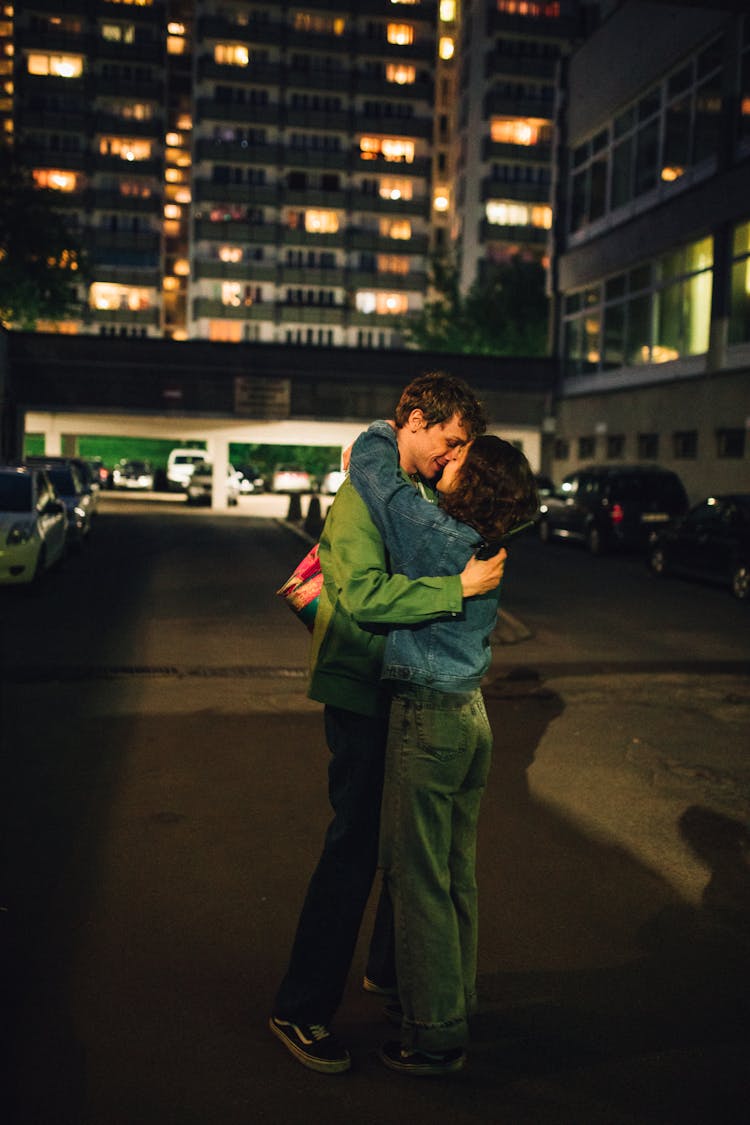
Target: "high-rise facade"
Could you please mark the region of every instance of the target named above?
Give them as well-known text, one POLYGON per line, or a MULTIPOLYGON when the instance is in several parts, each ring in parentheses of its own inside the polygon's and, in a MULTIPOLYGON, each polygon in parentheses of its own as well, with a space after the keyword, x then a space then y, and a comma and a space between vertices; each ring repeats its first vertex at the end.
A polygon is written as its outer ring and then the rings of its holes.
POLYGON ((553 143, 558 62, 567 53, 579 29, 577 0, 464 0, 458 49, 459 67, 458 92, 455 242, 461 287, 465 289, 490 266, 516 255, 546 261, 552 218, 553 143))
POLYGON ((434 112, 436 57, 449 66, 455 17, 442 21, 432 0, 362 0, 346 4, 254 2, 247 0, 31 0, 21 7, 6 5, 0 33, 7 32, 13 65, 4 107, 18 156, 40 186, 55 188, 71 224, 88 244, 91 270, 87 318, 57 328, 94 333, 388 347, 401 344, 399 322, 424 301, 428 252, 435 241, 432 214, 445 226, 449 132, 434 112), (435 172, 444 193, 433 202, 435 172))

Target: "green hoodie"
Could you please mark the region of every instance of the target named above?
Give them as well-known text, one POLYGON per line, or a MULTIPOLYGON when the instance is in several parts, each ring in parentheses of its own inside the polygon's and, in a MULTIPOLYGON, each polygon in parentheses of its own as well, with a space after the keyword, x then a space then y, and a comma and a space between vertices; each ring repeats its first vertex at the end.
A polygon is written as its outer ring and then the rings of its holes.
POLYGON ((380 679, 385 637, 389 626, 396 624, 417 624, 462 612, 463 601, 460 575, 412 579, 400 574, 390 574, 386 550, 362 500, 348 479, 340 487, 326 520, 320 540, 320 562, 325 577, 315 623, 310 661, 309 698, 364 715, 375 715, 386 702, 380 679))

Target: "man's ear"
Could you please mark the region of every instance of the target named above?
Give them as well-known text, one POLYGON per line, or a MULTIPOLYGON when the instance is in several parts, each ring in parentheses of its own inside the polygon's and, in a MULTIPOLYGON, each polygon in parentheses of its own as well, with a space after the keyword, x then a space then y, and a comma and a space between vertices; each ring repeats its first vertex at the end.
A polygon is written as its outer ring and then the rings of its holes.
POLYGON ((415 433, 421 429, 425 428, 424 416, 422 410, 419 408, 415 408, 409 413, 407 424, 408 428, 411 433, 415 433))

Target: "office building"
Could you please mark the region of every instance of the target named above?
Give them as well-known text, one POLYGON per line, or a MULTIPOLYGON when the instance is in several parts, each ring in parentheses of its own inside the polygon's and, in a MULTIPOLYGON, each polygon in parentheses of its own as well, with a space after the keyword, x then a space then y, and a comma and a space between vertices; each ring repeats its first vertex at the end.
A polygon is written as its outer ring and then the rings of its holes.
POLYGON ((628 1, 615 8, 570 60, 561 130, 567 137, 560 170, 561 195, 555 221, 555 323, 564 368, 554 433, 550 425, 548 467, 556 479, 587 462, 653 460, 678 471, 694 499, 713 491, 750 490, 750 31, 750 16, 720 8, 628 1))

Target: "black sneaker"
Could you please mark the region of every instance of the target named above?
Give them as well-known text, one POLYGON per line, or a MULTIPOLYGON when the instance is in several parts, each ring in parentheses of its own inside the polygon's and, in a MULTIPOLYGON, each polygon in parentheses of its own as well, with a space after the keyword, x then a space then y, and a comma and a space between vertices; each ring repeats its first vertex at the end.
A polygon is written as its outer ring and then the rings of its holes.
POLYGON ((302 1064, 310 1069, 324 1073, 338 1073, 348 1070, 352 1064, 349 1052, 335 1038, 324 1025, 317 1024, 307 1025, 297 1024, 272 1016, 269 1021, 270 1029, 302 1064))
POLYGON ((428 1052, 403 1048, 400 1042, 388 1042, 379 1050, 379 1057, 386 1066, 395 1071, 416 1076, 432 1076, 457 1072, 463 1068, 466 1058, 465 1050, 460 1047, 444 1052, 428 1052))
POLYGON ((390 997, 394 997, 398 995, 397 985, 381 985, 365 975, 363 979, 362 986, 364 991, 381 996, 390 997))

